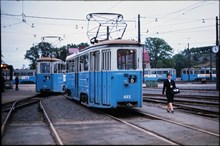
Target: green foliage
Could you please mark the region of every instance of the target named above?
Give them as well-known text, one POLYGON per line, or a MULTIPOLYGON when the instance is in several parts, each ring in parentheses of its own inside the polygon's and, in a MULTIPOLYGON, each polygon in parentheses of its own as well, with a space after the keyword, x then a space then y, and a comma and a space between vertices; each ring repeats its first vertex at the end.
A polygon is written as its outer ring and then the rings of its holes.
MULTIPOLYGON (((186 49, 181 52, 180 53, 173 56, 173 59, 175 63, 174 69, 175 68, 177 72, 177 76, 180 76, 180 72, 182 68, 187 68, 189 63, 189 67, 195 67, 193 68, 202 67, 210 67, 210 50, 212 46, 208 46, 204 47, 190 48, 188 53, 188 49, 186 49), (188 63, 188 56, 189 54, 190 59, 188 63)), ((215 67, 216 57, 216 56, 213 52, 212 54, 212 67, 215 67)))
POLYGON ((72 48, 70 47, 79 48, 83 48, 89 46, 87 43, 80 43, 79 45, 71 44, 66 45, 68 46, 63 46, 60 48, 54 48, 50 43, 46 42, 41 42, 34 46, 32 46, 28 51, 27 49, 25 56, 24 54, 24 58, 30 60, 31 63, 29 65, 30 69, 34 69, 36 68, 36 64, 37 58, 38 60, 41 56, 44 57, 54 57, 62 60, 65 61, 67 54, 67 47, 72 48))
POLYGON ((170 47, 163 39, 159 38, 154 38, 148 37, 150 38, 146 38, 145 43, 146 50, 148 51, 150 57, 151 63, 151 67, 154 68, 173 68, 174 66, 174 62, 172 58, 173 48, 170 47))
POLYGON ((175 63, 174 67, 176 70, 177 76, 180 77, 181 73, 181 69, 184 68, 186 68, 188 65, 188 61, 186 56, 182 54, 177 54, 173 56, 173 59, 175 63))

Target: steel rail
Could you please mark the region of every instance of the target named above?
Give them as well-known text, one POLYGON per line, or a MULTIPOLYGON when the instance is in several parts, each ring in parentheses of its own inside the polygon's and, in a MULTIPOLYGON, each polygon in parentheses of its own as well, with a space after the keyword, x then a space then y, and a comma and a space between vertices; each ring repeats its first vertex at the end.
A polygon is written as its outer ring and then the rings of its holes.
POLYGON ((59 144, 60 145, 64 145, 60 137, 57 132, 50 119, 46 111, 43 106, 42 102, 40 100, 40 106, 43 111, 44 114, 48 122, 50 127, 54 134, 56 139, 59 144))
POLYGON ((18 101, 15 101, 10 109, 10 110, 7 115, 6 118, 3 123, 1 129, 1 138, 3 136, 5 129, 7 123, 10 117, 12 112, 15 108, 16 103, 20 100, 16 100, 18 101))
POLYGON ((146 129, 131 123, 116 117, 109 114, 102 112, 105 114, 115 120, 125 124, 138 130, 146 134, 153 136, 166 142, 170 144, 171 145, 181 145, 177 143, 161 136, 158 134, 152 132, 146 129))
POLYGON ((146 116, 158 119, 158 120, 162 120, 170 123, 178 125, 191 129, 201 132, 211 135, 218 137, 220 137, 220 135, 217 133, 212 132, 202 129, 194 127, 193 127, 189 125, 174 121, 164 118, 156 116, 157 115, 154 115, 140 111, 141 110, 133 109, 139 113, 144 115, 145 116, 146 116))
MULTIPOLYGON (((176 106, 181 109, 189 110, 199 112, 201 112, 205 114, 205 113, 209 113, 217 115, 219 115, 219 112, 217 111, 209 110, 196 107, 194 107, 184 104, 186 105, 175 103, 172 105, 176 106)), ((161 100, 145 99, 142 100, 145 102, 162 103, 165 104, 167 103, 164 99, 163 101, 161 100)))

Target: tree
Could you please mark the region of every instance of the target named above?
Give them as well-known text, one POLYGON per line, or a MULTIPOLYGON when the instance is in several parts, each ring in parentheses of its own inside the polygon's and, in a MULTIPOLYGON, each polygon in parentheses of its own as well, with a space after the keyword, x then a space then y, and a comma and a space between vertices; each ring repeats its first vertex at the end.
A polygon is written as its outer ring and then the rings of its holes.
POLYGON ((29 65, 30 69, 35 69, 36 65, 36 64, 37 58, 38 60, 41 56, 44 57, 54 57, 62 60, 65 61, 66 55, 66 47, 64 46, 60 48, 53 48, 51 44, 47 42, 41 42, 36 45, 31 47, 30 50, 27 50, 25 55, 24 56, 25 59, 28 59, 32 62, 29 65))
POLYGON ((149 54, 151 61, 151 67, 154 68, 173 68, 174 66, 174 62, 172 58, 173 48, 170 47, 163 39, 159 38, 155 38, 149 37, 150 38, 146 38, 145 42, 145 46, 149 54))
POLYGON ((184 53, 180 53, 175 55, 174 54, 173 59, 175 63, 174 67, 176 70, 177 77, 180 77, 181 73, 181 69, 184 68, 186 68, 188 64, 188 60, 186 56, 184 55, 182 54, 184 53))
POLYGON ((54 57, 63 60, 64 62, 67 56, 67 47, 69 48, 74 47, 74 48, 78 48, 82 49, 88 46, 90 46, 86 43, 81 43, 77 45, 75 44, 69 44, 66 46, 62 46, 61 48, 54 48, 50 43, 46 42, 41 42, 34 46, 32 46, 28 51, 27 49, 25 56, 24 54, 24 58, 29 60, 32 62, 29 65, 30 69, 35 69, 36 65, 36 63, 37 59, 41 57, 54 57))

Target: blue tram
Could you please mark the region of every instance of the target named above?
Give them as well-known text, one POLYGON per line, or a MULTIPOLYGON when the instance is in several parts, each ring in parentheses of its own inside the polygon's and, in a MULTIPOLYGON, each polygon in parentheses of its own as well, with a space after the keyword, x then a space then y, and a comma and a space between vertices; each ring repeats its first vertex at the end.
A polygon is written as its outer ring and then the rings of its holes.
POLYGON ((35 84, 36 82, 36 74, 35 76, 36 70, 32 69, 17 69, 15 70, 14 71, 13 80, 13 84, 15 84, 15 79, 18 74, 19 80, 19 84, 35 84))
POLYGON ((173 68, 147 68, 145 69, 144 70, 144 81, 163 81, 167 79, 167 73, 171 73, 172 75, 172 79, 175 80, 176 80, 176 70, 173 68))
POLYGON ((66 61, 67 65, 66 82, 67 93, 70 98, 77 100, 86 105, 90 107, 105 108, 116 108, 121 106, 125 106, 142 107, 142 46, 135 41, 123 40, 109 40, 98 43, 79 52, 71 55, 67 56, 66 61))
POLYGON ((66 80, 65 75, 65 62, 61 60, 56 58, 47 57, 43 57, 37 60, 36 75, 36 91, 39 92, 55 92, 64 93, 65 91, 65 84, 66 80))
MULTIPOLYGON (((188 77, 190 80, 191 81, 200 81, 204 79, 209 80, 210 80, 210 75, 211 71, 210 68, 188 68, 190 69, 186 68, 183 68, 181 71, 181 80, 184 81, 188 81, 188 77), (187 73, 189 72, 190 74, 187 73)), ((212 80, 216 80, 216 68, 212 68, 212 80)))

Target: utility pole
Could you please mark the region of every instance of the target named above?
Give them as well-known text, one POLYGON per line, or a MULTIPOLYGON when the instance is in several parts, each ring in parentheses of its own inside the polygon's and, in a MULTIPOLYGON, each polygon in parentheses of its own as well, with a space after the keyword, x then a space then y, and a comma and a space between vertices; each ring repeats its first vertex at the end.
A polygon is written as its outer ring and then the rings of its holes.
POLYGON ((107 26, 107 40, 109 40, 109 26, 107 26))
POLYGON ((212 49, 211 46, 209 52, 210 50, 210 79, 212 82, 212 49))
POLYGON ((141 38, 140 35, 141 37, 140 32, 140 14, 138 14, 138 41, 139 45, 141 42, 141 38))
POLYGON ((219 28, 218 30, 219 26, 218 22, 219 20, 217 16, 216 17, 216 46, 218 49, 217 53, 216 54, 216 90, 220 91, 219 88, 220 84, 219 86, 219 72, 220 74, 219 69, 219 60, 220 56, 219 47, 219 28))
POLYGON ((190 55, 189 46, 189 42, 188 45, 188 50, 187 48, 188 52, 188 82, 190 82, 190 55))
MULTIPOLYGON (((144 49, 145 49, 143 45, 142 47, 142 71, 143 69, 142 74, 143 77, 142 78, 142 83, 144 83, 144 49)), ((141 44, 141 38, 140 35, 141 37, 140 30, 140 14, 138 14, 138 43, 141 44)))

